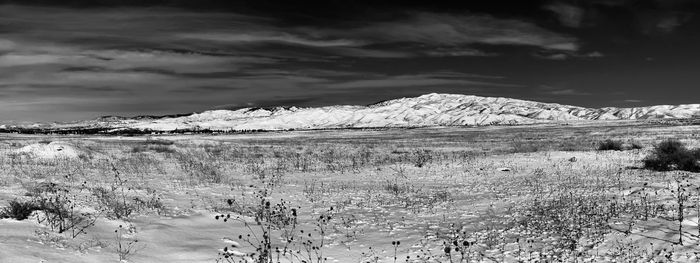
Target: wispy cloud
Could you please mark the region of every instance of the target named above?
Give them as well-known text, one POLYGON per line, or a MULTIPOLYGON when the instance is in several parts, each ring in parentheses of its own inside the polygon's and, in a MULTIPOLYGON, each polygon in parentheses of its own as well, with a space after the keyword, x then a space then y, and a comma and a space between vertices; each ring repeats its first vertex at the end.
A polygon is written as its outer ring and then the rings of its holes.
POLYGON ((0 51, 4 51, 11 50, 16 47, 15 43, 9 40, 4 39, 0 39, 0 51))
POLYGON ((558 88, 544 85, 539 87, 540 94, 544 94, 558 96, 587 96, 592 95, 591 93, 582 91, 576 89, 568 88, 558 88))
POLYGON ((411 75, 383 76, 378 78, 361 80, 348 81, 326 85, 330 88, 348 89, 359 88, 380 88, 401 87, 430 86, 436 86, 491 87, 520 87, 520 85, 496 82, 492 81, 477 80, 469 78, 457 77, 443 73, 438 73, 434 74, 421 74, 411 75))
POLYGON ((469 46, 473 44, 535 46, 543 49, 573 51, 578 50, 579 44, 576 38, 549 31, 529 22, 512 19, 501 19, 486 15, 475 15, 471 14, 457 15, 430 13, 413 13, 402 19, 385 22, 367 22, 345 27, 341 29, 321 26, 309 27, 281 27, 270 24, 257 24, 248 27, 179 34, 177 36, 183 39, 206 41, 211 44, 246 45, 281 44, 325 49, 320 51, 333 53, 340 56, 359 57, 379 57, 444 56, 477 56, 494 55, 469 46), (380 48, 381 44, 391 48, 380 48))
POLYGON ((583 55, 584 57, 593 58, 599 58, 604 57, 606 56, 602 53, 598 51, 592 51, 594 52, 590 52, 583 55))
POLYGON ((549 31, 529 22, 512 19, 501 19, 486 15, 460 15, 425 13, 417 13, 403 20, 373 24, 353 30, 332 32, 333 35, 344 36, 357 36, 379 42, 411 42, 443 46, 454 46, 474 44, 507 45, 517 45, 534 46, 546 49, 577 51, 579 45, 576 38, 549 31))
POLYGON ((569 55, 562 53, 555 53, 553 54, 548 54, 542 55, 536 54, 535 56, 540 58, 552 60, 565 60, 569 58, 569 55))
POLYGON ((344 39, 330 39, 332 40, 314 39, 306 38, 287 33, 278 32, 258 33, 216 32, 218 33, 187 33, 180 36, 187 39, 196 39, 223 42, 227 44, 244 44, 267 43, 282 43, 305 46, 318 47, 348 47, 361 46, 366 44, 360 41, 344 39))
POLYGON ((415 56, 475 56, 494 55, 471 46, 472 44, 531 46, 549 50, 574 51, 580 49, 577 38, 546 30, 530 22, 513 19, 505 19, 484 15, 468 14, 412 13, 400 19, 380 22, 364 21, 354 21, 341 28, 318 25, 301 27, 280 25, 275 19, 228 13, 198 13, 166 9, 144 10, 83 10, 52 8, 34 8, 3 6, 0 10, 0 25, 8 25, 9 30, 0 41, 0 51, 18 51, 29 48, 40 49, 49 49, 55 44, 97 50, 151 49, 160 50, 179 50, 205 53, 215 52, 239 55, 255 53, 266 57, 285 56, 290 50, 282 46, 294 46, 308 49, 303 53, 308 57, 315 52, 325 55, 396 58, 415 56))
POLYGON ((557 60, 562 61, 570 59, 596 59, 606 57, 602 52, 596 51, 586 53, 570 52, 560 52, 537 52, 533 54, 534 57, 544 59, 553 60, 557 60))
POLYGON ((578 96, 591 95, 590 93, 582 92, 572 89, 563 89, 561 90, 553 90, 549 92, 549 94, 556 95, 573 95, 578 96))
POLYGON ((583 8, 573 5, 559 2, 544 6, 544 9, 548 10, 554 13, 557 17, 563 26, 576 28, 581 27, 584 18, 585 12, 583 8))
POLYGON ((664 33, 669 33, 673 32, 677 28, 689 22, 693 15, 692 13, 676 12, 659 18, 656 24, 656 29, 664 33))
POLYGON ((440 47, 442 48, 437 48, 433 50, 429 50, 424 52, 425 55, 433 57, 464 57, 485 56, 495 56, 500 55, 492 52, 488 52, 472 48, 458 48, 440 47))

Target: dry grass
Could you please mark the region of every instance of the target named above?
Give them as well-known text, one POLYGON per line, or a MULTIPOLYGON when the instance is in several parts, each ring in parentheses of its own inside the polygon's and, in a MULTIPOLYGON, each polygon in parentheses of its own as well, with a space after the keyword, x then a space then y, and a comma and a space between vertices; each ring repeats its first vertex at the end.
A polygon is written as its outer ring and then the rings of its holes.
MULTIPOLYGON (((689 252, 683 246, 667 253, 673 244, 683 241, 685 246, 698 245, 697 231, 683 226, 689 220, 697 220, 700 196, 698 181, 693 173, 657 172, 638 169, 647 153, 641 146, 652 145, 666 138, 677 138, 692 146, 699 145, 687 128, 653 126, 601 127, 520 127, 471 129, 308 132, 208 137, 165 136, 157 139, 136 138, 113 140, 96 137, 60 138, 85 151, 81 158, 43 160, 9 153, 0 157, 2 188, 13 189, 15 195, 46 195, 45 185, 53 185, 67 190, 63 196, 72 200, 67 212, 96 208, 88 217, 112 218, 131 222, 137 216, 188 216, 205 211, 221 213, 221 218, 235 218, 229 227, 244 238, 247 234, 264 235, 266 239, 242 238, 248 243, 226 248, 225 255, 239 259, 233 251, 265 263, 276 256, 294 262, 321 262, 327 257, 366 262, 431 262, 522 261, 623 260, 635 256, 648 260, 679 259, 689 252), (598 143, 607 139, 629 151, 595 151, 598 143), (667 228, 674 234, 651 243, 643 236, 653 236, 667 228), (292 236, 301 236, 301 230, 314 233, 311 237, 288 240, 292 236), (245 228, 261 220, 267 228, 245 228), (277 247, 300 251, 295 254, 276 251, 277 247), (225 200, 237 200, 233 210, 225 200), (637 248, 625 250, 620 242, 637 248), (294 225, 288 220, 294 208, 294 225), (263 192, 254 198, 238 198, 263 192), (285 215, 282 226, 277 215, 285 215)), ((19 136, 2 141, 0 149, 10 150, 48 139, 19 136)), ((118 258, 137 257, 131 250, 117 249, 118 258)), ((127 247, 129 243, 117 235, 117 242, 127 247)), ((4 195, 5 201, 13 200, 17 196, 4 195)), ((138 254, 148 254, 146 245, 138 254)))

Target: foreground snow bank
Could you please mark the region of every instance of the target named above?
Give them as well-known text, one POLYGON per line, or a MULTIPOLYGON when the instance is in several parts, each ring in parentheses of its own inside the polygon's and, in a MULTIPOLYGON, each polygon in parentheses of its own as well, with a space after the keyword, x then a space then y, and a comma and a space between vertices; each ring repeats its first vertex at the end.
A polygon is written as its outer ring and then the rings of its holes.
POLYGON ((16 150, 16 153, 23 154, 31 156, 35 158, 44 159, 78 158, 82 151, 70 143, 57 141, 58 142, 51 142, 47 144, 43 143, 39 143, 33 144, 28 145, 16 150))

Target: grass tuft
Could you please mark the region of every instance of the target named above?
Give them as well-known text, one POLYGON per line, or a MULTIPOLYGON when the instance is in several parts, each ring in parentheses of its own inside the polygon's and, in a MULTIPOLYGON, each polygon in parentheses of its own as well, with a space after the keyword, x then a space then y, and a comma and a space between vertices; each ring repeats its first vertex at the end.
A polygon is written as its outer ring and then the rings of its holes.
POLYGON ((34 202, 28 201, 24 202, 16 200, 9 201, 9 206, 4 208, 0 212, 0 218, 12 218, 18 220, 25 220, 31 215, 33 211, 40 209, 34 202))

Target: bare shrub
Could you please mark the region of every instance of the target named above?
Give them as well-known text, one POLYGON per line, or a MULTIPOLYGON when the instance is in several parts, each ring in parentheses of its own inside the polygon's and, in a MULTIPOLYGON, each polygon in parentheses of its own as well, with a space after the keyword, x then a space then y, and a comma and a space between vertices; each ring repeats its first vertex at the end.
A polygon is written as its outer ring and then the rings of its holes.
POLYGON ((92 189, 94 195, 97 199, 99 203, 107 213, 108 217, 119 219, 129 217, 134 210, 131 204, 126 202, 126 200, 120 198, 117 193, 114 189, 108 189, 101 187, 97 187, 92 189))
POLYGON ((187 173, 194 183, 204 182, 211 183, 220 183, 224 182, 225 176, 223 172, 223 164, 216 154, 205 151, 191 150, 184 152, 179 152, 174 155, 180 167, 187 173))
POLYGON ((162 215, 166 212, 166 208, 161 199, 160 195, 157 194, 156 190, 151 188, 146 188, 147 194, 146 198, 136 197, 133 198, 134 209, 137 211, 149 210, 156 211, 157 214, 162 215))
POLYGON ((144 142, 151 145, 156 145, 167 146, 172 145, 176 142, 170 140, 158 139, 148 139, 144 142))
POLYGON ((642 149, 645 147, 642 144, 636 141, 630 141, 629 144, 629 149, 636 150, 642 149))
POLYGON ((449 233, 439 236, 443 243, 443 251, 449 262, 471 262, 476 259, 475 254, 478 253, 471 248, 476 245, 476 240, 471 234, 454 224, 450 224, 449 233))
POLYGON ((107 212, 109 216, 119 219, 128 218, 134 210, 134 205, 131 200, 127 195, 128 187, 125 185, 127 180, 123 178, 121 174, 113 164, 112 168, 114 175, 114 179, 109 188, 97 187, 92 189, 93 196, 96 196, 98 201, 107 212))
POLYGON ((624 142, 615 140, 609 139, 604 140, 598 143, 597 150, 602 151, 608 151, 612 150, 617 151, 622 151, 623 149, 623 143, 624 142))
MULTIPOLYGON (((278 262, 280 257, 286 258, 291 256, 293 252, 288 246, 294 239, 291 235, 294 235, 298 223, 297 216, 297 209, 291 207, 283 200, 276 204, 273 204, 268 200, 270 192, 266 189, 262 189, 254 192, 252 197, 254 201, 252 205, 245 201, 241 201, 234 199, 228 199, 227 203, 234 214, 222 214, 215 217, 216 220, 221 220, 225 222, 229 220, 242 223, 249 232, 239 234, 238 239, 255 249, 255 251, 246 255, 251 258, 256 262, 265 263, 278 262), (276 244, 273 251, 274 231, 282 231, 283 235, 287 235, 287 242, 281 249, 276 244), (254 217, 254 223, 250 222, 246 217, 254 217)), ((233 257, 233 251, 229 251, 229 247, 224 247, 221 256, 220 261, 231 262, 236 262, 233 257)), ((238 247, 233 244, 232 249, 238 247)))
POLYGON ((0 212, 0 218, 12 218, 18 220, 25 220, 30 216, 32 212, 39 209, 34 202, 30 201, 23 201, 13 200, 9 202, 9 206, 4 208, 0 212))
POLYGON ((59 233, 63 233, 69 231, 73 239, 81 234, 85 234, 87 229, 94 225, 100 214, 95 214, 91 212, 83 212, 78 210, 78 196, 86 188, 84 183, 78 187, 77 186, 65 187, 58 187, 46 192, 39 193, 34 199, 38 209, 43 212, 43 217, 38 218, 39 223, 46 222, 51 229, 59 233))
POLYGON ((167 145, 139 145, 134 147, 133 147, 131 152, 134 153, 150 152, 163 153, 174 153, 177 151, 167 145))
POLYGON ((282 199, 275 203, 271 201, 272 192, 269 185, 264 185, 264 188, 257 189, 250 195, 244 194, 240 199, 227 199, 227 203, 231 213, 215 215, 215 219, 226 222, 231 221, 241 224, 245 227, 247 233, 238 233, 238 239, 243 245, 236 242, 223 248, 220 254, 219 262, 241 262, 235 258, 242 257, 245 262, 267 263, 278 262, 296 262, 321 263, 327 260, 323 252, 335 213, 332 207, 315 216, 312 224, 313 228, 301 227, 299 220, 301 207, 294 207, 288 202, 282 199), (254 252, 245 253, 234 250, 242 246, 253 248, 254 252))
POLYGON ((142 247, 138 245, 138 239, 133 238, 131 239, 125 238, 125 234, 131 234, 135 232, 135 228, 132 224, 129 228, 126 228, 121 225, 113 232, 115 232, 115 249, 121 263, 127 260, 142 247))
POLYGON ((420 168, 433 161, 432 151, 428 150, 422 149, 424 150, 415 150, 413 153, 413 162, 414 166, 420 168))
POLYGON ((669 139, 661 142, 655 146, 651 154, 644 159, 644 168, 657 171, 661 171, 680 170, 694 172, 700 172, 700 149, 689 150, 682 142, 673 139, 669 139))
POLYGON ((142 180, 147 176, 155 174, 161 174, 165 173, 165 168, 163 162, 158 159, 157 157, 150 153, 144 152, 137 153, 131 153, 124 156, 116 156, 110 159, 110 163, 102 167, 115 167, 125 175, 135 175, 140 176, 142 180))
POLYGON ((175 143, 169 140, 155 139, 148 139, 137 143, 137 145, 133 146, 131 150, 132 153, 155 152, 158 153, 174 153, 177 151, 171 147, 175 143))
POLYGON ((518 138, 518 139, 512 141, 511 143, 512 153, 526 153, 537 152, 543 150, 545 147, 539 143, 536 142, 523 140, 518 138))

